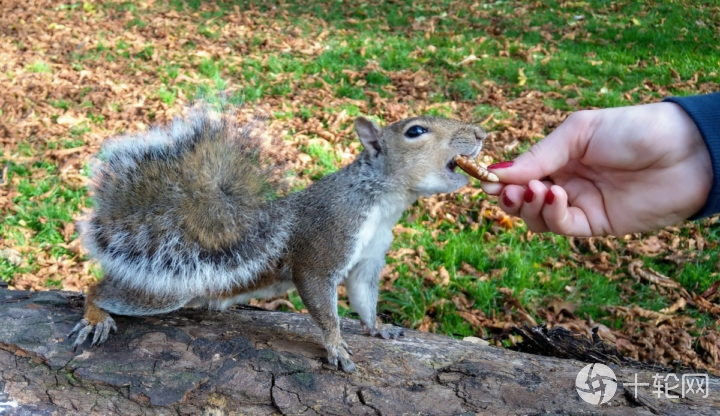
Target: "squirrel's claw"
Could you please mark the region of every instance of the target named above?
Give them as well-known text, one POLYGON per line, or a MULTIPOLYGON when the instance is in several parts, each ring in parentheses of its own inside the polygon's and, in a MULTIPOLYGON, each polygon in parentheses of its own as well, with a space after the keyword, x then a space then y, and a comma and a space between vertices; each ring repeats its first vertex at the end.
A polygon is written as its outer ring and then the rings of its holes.
POLYGON ((99 345, 105 342, 108 338, 111 330, 114 332, 118 330, 113 319, 109 316, 104 319, 96 325, 92 343, 91 342, 91 346, 99 345))
POLYGON ((93 331, 94 327, 87 319, 83 318, 82 320, 78 322, 72 330, 67 335, 68 339, 72 338, 75 334, 77 336, 73 345, 73 350, 77 350, 78 347, 84 343, 88 335, 93 331))
POLYGON ((76 334, 76 338, 73 344, 73 350, 75 350, 84 343, 90 334, 94 332, 91 344, 91 347, 104 343, 108 338, 111 331, 117 331, 116 325, 113 319, 109 315, 96 324, 91 323, 88 319, 84 318, 78 322, 68 335, 68 338, 72 338, 76 334))
POLYGON ((362 323, 363 328, 368 334, 372 336, 376 336, 385 339, 397 339, 401 336, 404 336, 404 328, 388 324, 378 324, 374 327, 370 327, 362 323))
POLYGON ((356 371, 356 366, 350 357, 352 353, 344 340, 341 340, 339 344, 340 345, 326 346, 328 353, 328 360, 331 366, 332 366, 336 369, 338 368, 338 364, 343 371, 348 373, 356 371))
POLYGON ((337 364, 339 360, 341 370, 342 369, 345 372, 350 373, 356 371, 356 366, 353 361, 349 358, 349 354, 341 354, 335 359, 334 367, 337 368, 337 364))
POLYGON ((390 325, 382 325, 380 329, 377 331, 376 335, 384 339, 397 339, 401 336, 404 336, 404 329, 401 327, 390 325))

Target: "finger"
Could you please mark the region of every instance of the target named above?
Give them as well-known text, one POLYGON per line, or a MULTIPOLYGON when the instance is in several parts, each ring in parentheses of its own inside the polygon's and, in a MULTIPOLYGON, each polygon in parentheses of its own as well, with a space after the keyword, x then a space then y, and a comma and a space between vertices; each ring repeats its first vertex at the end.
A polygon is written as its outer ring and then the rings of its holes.
POLYGON ((508 185, 504 187, 499 199, 499 206, 507 213, 514 216, 518 216, 520 209, 522 206, 522 200, 525 189, 525 187, 517 185, 508 185))
POLYGON ((501 183, 493 182, 481 182, 480 186, 486 194, 491 195, 499 195, 502 191, 504 187, 505 186, 501 183))
POLYGON ((548 190, 547 186, 541 182, 536 180, 532 180, 528 184, 523 195, 523 203, 519 211, 519 215, 525 222, 529 229, 535 232, 544 232, 549 231, 542 213, 545 197, 548 190))
POLYGON ((595 111, 581 111, 571 114, 565 121, 546 137, 532 146, 530 150, 519 156, 512 162, 502 162, 487 168, 499 177, 500 181, 505 183, 524 184, 533 179, 539 179, 551 175, 566 165, 570 160, 582 158, 589 144, 592 134, 591 130, 595 116, 595 111))
POLYGON ((589 224, 587 215, 580 208, 568 206, 568 196, 565 190, 561 186, 552 185, 546 194, 542 211, 542 215, 546 225, 551 232, 570 236, 592 236, 592 230, 589 224))

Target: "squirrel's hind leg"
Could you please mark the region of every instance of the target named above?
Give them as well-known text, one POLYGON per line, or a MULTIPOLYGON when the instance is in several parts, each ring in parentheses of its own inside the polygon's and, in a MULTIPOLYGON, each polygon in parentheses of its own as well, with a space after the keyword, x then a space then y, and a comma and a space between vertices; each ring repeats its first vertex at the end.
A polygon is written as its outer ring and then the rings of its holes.
POLYGON ((104 343, 108 338, 111 331, 117 331, 116 325, 110 314, 94 304, 95 293, 98 286, 93 286, 88 291, 86 296, 84 318, 79 321, 68 335, 68 339, 76 335, 73 347, 75 350, 84 343, 89 335, 93 333, 91 347, 97 345, 104 343))
POLYGON ((351 358, 352 353, 341 335, 339 316, 337 310, 337 287, 330 283, 334 279, 311 279, 302 277, 295 279, 296 287, 310 314, 321 329, 323 337, 323 343, 328 355, 328 362, 336 368, 340 367, 344 372, 354 372, 357 368, 351 358))
POLYGON ((380 259, 369 258, 361 261, 351 270, 345 284, 351 306, 359 315, 363 328, 372 336, 376 336, 386 339, 396 339, 404 334, 404 329, 400 327, 389 324, 379 323, 376 315, 379 285, 379 276, 385 264, 384 258, 380 259))

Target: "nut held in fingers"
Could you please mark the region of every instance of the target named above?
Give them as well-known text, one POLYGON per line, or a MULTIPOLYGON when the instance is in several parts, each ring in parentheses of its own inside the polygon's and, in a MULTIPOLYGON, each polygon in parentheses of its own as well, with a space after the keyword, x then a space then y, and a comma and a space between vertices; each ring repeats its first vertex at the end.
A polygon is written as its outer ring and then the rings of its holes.
POLYGON ((454 159, 455 162, 460 168, 471 176, 482 181, 489 182, 499 182, 499 178, 495 174, 488 171, 487 169, 476 164, 474 160, 462 155, 457 155, 454 159))

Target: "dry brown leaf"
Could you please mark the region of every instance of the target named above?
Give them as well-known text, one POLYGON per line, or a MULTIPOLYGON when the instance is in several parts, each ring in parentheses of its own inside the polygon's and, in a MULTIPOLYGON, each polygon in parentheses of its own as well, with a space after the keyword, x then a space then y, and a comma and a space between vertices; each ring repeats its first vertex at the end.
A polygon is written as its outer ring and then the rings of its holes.
POLYGON ((638 280, 644 280, 662 287, 665 287, 674 289, 678 289, 682 286, 677 282, 662 274, 651 269, 643 268, 643 264, 642 261, 634 261, 628 266, 628 270, 632 277, 636 278, 638 280))

